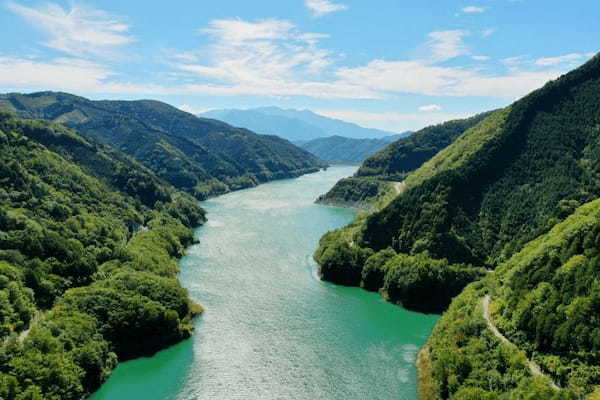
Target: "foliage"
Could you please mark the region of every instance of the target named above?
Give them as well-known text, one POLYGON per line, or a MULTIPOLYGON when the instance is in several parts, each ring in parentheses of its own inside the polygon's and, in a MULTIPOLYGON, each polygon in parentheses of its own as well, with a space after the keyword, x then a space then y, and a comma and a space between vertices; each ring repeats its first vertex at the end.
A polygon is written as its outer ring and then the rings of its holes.
POLYGON ((408 173, 417 169, 440 151, 448 146, 467 130, 478 124, 492 113, 488 112, 464 119, 458 119, 427 127, 405 138, 398 140, 365 160, 356 174, 357 177, 382 177, 386 179, 399 181, 403 180, 408 173))
POLYGON ((151 353, 191 335, 191 319, 199 310, 188 298, 187 292, 178 284, 175 260, 193 240, 191 229, 204 221, 204 212, 192 197, 177 190, 122 153, 84 138, 62 126, 42 121, 25 121, 0 112, 0 340, 0 399, 80 399, 94 390, 107 378, 118 360, 151 353))
MULTIPOLYGON (((172 185, 201 199, 228 191, 255 186, 259 183, 275 179, 295 177, 310 172, 314 172, 326 165, 309 153, 276 136, 258 135, 245 129, 235 128, 219 121, 199 118, 158 101, 93 101, 65 93, 42 92, 31 94, 8 94, 0 104, 0 108, 11 109, 23 118, 42 118, 58 122, 75 129, 83 135, 118 148, 141 163, 172 185)), ((158 195, 141 180, 135 180, 141 187, 132 186, 129 190, 141 192, 145 198, 158 195)), ((130 179, 128 168, 116 172, 124 182, 130 179)))
POLYGON ((333 163, 361 163, 368 157, 377 152, 396 140, 406 137, 408 134, 401 134, 379 138, 356 139, 347 137, 339 136, 322 137, 303 142, 297 144, 302 148, 308 151, 323 160, 333 163))
MULTIPOLYGON (((502 110, 495 112, 473 127, 407 177, 405 190, 379 211, 362 215, 348 227, 324 237, 316 254, 327 254, 326 262, 342 260, 349 250, 375 253, 362 266, 365 287, 375 288, 383 281, 383 293, 395 302, 394 293, 418 300, 420 307, 448 287, 456 294, 463 285, 482 276, 483 271, 469 265, 495 269, 482 280, 469 286, 456 298, 435 328, 422 358, 424 376, 421 393, 427 398, 572 399, 590 394, 600 383, 600 270, 600 201, 600 102, 600 55, 583 66, 549 84, 502 110), (504 344, 488 329, 482 315, 481 300, 486 293, 492 296, 491 313, 499 328, 517 347, 504 344), (536 361, 564 390, 554 391, 543 378, 532 377, 526 365, 527 357, 536 361)), ((361 264, 352 267, 352 277, 361 264)))
POLYGON ((470 118, 450 121, 433 126, 427 127, 409 136, 398 140, 365 159, 362 165, 353 177, 341 180, 328 192, 319 198, 318 202, 334 204, 366 205, 373 209, 373 204, 378 202, 377 197, 386 196, 388 187, 386 182, 395 181, 403 181, 410 172, 417 169, 441 150, 449 145, 468 129, 476 125, 491 113, 483 113, 470 118))
POLYGON ((366 209, 372 209, 374 205, 389 192, 393 190, 389 187, 389 183, 377 179, 367 178, 359 178, 351 177, 342 179, 336 183, 334 187, 328 192, 317 199, 318 203, 330 205, 337 205, 361 208, 366 209))

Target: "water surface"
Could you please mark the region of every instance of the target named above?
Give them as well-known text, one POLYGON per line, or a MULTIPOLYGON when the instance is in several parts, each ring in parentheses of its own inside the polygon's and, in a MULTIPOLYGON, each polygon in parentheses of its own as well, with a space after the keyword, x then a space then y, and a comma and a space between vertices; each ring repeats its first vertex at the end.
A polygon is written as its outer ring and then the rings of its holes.
POLYGON ((355 214, 349 210, 312 204, 315 198, 329 189, 338 179, 352 174, 356 167, 333 167, 328 170, 294 179, 270 183, 252 189, 231 193, 203 203, 208 213, 209 222, 195 232, 201 244, 191 247, 181 262, 181 281, 193 298, 205 307, 205 313, 197 322, 193 338, 149 358, 120 364, 108 382, 93 396, 93 400, 181 400, 204 399, 216 400, 325 399, 355 400, 376 399, 416 399, 416 371, 414 365, 417 352, 430 332, 437 317, 413 313, 384 302, 378 295, 354 288, 338 287, 318 280, 312 255, 322 234, 349 223, 355 214))

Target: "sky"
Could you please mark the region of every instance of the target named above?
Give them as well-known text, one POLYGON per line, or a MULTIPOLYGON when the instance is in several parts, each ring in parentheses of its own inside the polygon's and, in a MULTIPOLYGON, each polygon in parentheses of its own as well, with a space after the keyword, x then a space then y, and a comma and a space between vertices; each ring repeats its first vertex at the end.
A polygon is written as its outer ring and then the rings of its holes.
POLYGON ((196 0, 142 1, 138 0, 58 1, 0 0, 0 92, 66 91, 93 99, 157 99, 194 113, 223 108, 250 108, 274 105, 285 108, 306 109, 369 127, 401 132, 502 107, 588 60, 598 51, 600 4, 598 0, 315 0, 196 0))

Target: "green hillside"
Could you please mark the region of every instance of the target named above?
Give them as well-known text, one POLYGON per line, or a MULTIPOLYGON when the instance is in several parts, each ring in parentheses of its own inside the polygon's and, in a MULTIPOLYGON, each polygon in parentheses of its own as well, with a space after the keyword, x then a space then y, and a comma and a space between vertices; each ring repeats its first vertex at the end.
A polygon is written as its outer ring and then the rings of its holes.
POLYGON ((252 186, 271 180, 298 176, 305 173, 316 171, 325 165, 314 156, 283 139, 273 136, 258 135, 248 130, 233 127, 219 121, 199 118, 161 102, 148 100, 132 101, 93 101, 65 93, 42 92, 30 94, 11 94, 0 96, 0 107, 16 113, 22 118, 42 118, 63 124, 78 131, 85 136, 113 146, 136 159, 169 183, 201 199, 209 196, 252 186))
POLYGON ((423 400, 443 398, 472 399, 521 398, 574 399, 600 389, 600 279, 600 199, 580 207, 572 216, 554 227, 550 232, 531 242, 484 280, 470 286, 454 300, 448 312, 441 319, 420 358, 422 374, 421 391, 423 400), (492 334, 483 317, 483 301, 486 294, 490 299, 490 319, 513 345, 504 343, 492 334), (533 360, 540 368, 546 379, 536 377, 527 367, 527 359, 533 360), (563 391, 551 389, 550 379, 563 391))
POLYGON ((298 145, 321 159, 333 163, 362 163, 366 158, 387 146, 387 145, 410 134, 410 131, 406 133, 374 139, 357 139, 340 136, 334 136, 322 138, 318 138, 300 143, 298 145))
POLYGON ((192 197, 173 188, 144 167, 121 153, 84 138, 60 125, 43 121, 18 119, 6 113, 0 113, 0 327, 0 399, 80 399, 98 387, 108 376, 118 361, 152 353, 189 336, 192 328, 191 319, 201 309, 192 303, 176 278, 176 259, 193 240, 191 228, 204 222, 204 212, 192 197))
MULTIPOLYGON (((361 208, 373 209, 379 198, 394 196, 392 185, 388 182, 399 182, 404 180, 409 173, 417 169, 441 150, 448 146, 460 135, 483 120, 491 113, 483 113, 470 118, 450 121, 425 128, 405 138, 400 139, 392 143, 365 159, 361 166, 354 176, 340 181, 327 193, 319 198, 318 202, 326 204, 334 204, 354 206, 361 208)), ((311 152, 311 148, 305 148, 311 152)))
POLYGON ((378 291, 388 299, 409 308, 426 311, 442 311, 468 282, 484 278, 455 299, 435 330, 429 346, 421 355, 421 374, 432 377, 422 388, 423 398, 481 399, 486 398, 575 398, 565 392, 556 392, 543 378, 531 376, 525 357, 532 357, 558 385, 581 395, 591 392, 600 382, 598 366, 598 263, 596 243, 600 189, 600 56, 502 110, 494 112, 408 176, 403 191, 380 211, 360 216, 351 226, 325 235, 315 256, 325 279, 378 291), (480 304, 486 292, 492 296, 492 319, 516 347, 502 344, 486 327, 480 304))

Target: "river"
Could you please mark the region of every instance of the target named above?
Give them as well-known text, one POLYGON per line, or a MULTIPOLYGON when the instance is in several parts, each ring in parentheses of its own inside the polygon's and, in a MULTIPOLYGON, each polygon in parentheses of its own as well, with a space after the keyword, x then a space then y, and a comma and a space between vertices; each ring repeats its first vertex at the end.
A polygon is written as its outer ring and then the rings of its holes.
POLYGON ((92 396, 92 400, 203 400, 338 399, 342 400, 389 399, 416 399, 416 370, 414 364, 418 350, 425 342, 438 317, 410 312, 383 301, 378 295, 355 288, 340 287, 318 280, 312 255, 322 234, 352 221, 355 212, 346 209, 316 205, 312 202, 318 195, 326 192, 336 181, 353 173, 356 168, 336 166, 328 170, 294 179, 268 183, 255 188, 228 194, 202 203, 208 213, 209 222, 195 232, 200 243, 190 248, 180 263, 182 285, 188 289, 192 298, 205 306, 205 314, 197 320, 193 337, 152 357, 121 363, 98 393, 92 396))

